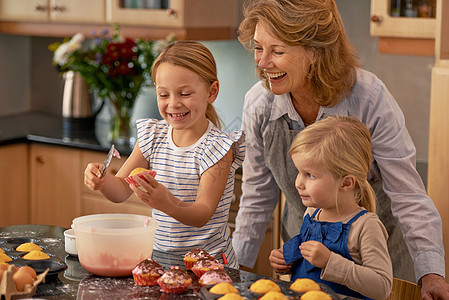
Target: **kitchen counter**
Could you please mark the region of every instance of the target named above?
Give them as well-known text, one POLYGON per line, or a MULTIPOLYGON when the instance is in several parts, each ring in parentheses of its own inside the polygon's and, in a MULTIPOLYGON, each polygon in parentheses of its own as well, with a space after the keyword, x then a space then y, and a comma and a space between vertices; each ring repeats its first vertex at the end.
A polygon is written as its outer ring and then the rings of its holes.
MULTIPOLYGON (((63 268, 51 275, 47 275, 45 282, 38 285, 35 297, 49 299, 134 299, 202 299, 203 292, 197 283, 182 294, 178 295, 166 294, 162 292, 158 286, 150 287, 144 287, 135 285, 132 276, 126 277, 113 278, 96 276, 89 273, 83 269, 79 262, 77 257, 68 255, 64 249, 64 237, 63 233, 65 228, 56 226, 44 225, 13 225, 15 226, 0 227, 0 247, 5 248, 10 240, 10 238, 32 238, 36 244, 43 246, 44 251, 52 255, 51 259, 64 261, 68 268, 63 268)), ((249 284, 259 279, 267 277, 244 271, 227 268, 224 269, 231 277, 235 283, 249 284)), ((174 258, 170 265, 182 264, 182 260, 178 258, 174 258)), ((288 282, 276 280, 280 284, 288 285, 288 282)), ((170 267, 163 265, 166 268, 170 267)))
MULTIPOLYGON (((36 142, 77 148, 107 152, 111 145, 107 140, 109 125, 107 122, 97 121, 92 129, 80 128, 84 126, 77 126, 82 122, 73 122, 67 127, 68 123, 61 117, 45 113, 37 112, 30 112, 26 113, 0 117, 0 146, 3 145, 25 142, 36 142)), ((119 152, 125 155, 129 155, 132 151, 132 147, 128 146, 115 145, 119 152)), ((87 123, 92 120, 86 120, 87 123)))

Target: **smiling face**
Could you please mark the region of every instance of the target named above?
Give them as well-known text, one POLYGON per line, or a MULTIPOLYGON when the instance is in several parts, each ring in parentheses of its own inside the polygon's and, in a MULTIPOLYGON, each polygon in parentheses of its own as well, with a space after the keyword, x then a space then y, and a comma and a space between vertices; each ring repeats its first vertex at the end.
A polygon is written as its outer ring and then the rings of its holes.
POLYGON ((159 111, 161 115, 173 128, 174 132, 180 130, 185 130, 200 136, 204 133, 208 126, 208 121, 206 117, 206 111, 208 104, 215 101, 218 91, 218 82, 214 82, 212 85, 208 86, 200 76, 186 68, 173 65, 169 63, 162 63, 158 68, 155 83, 157 94, 157 99, 159 111))
POLYGON ((309 160, 304 159, 301 154, 297 153, 292 155, 293 162, 298 171, 298 174, 295 182, 295 186, 300 194, 303 204, 308 207, 312 207, 333 210, 336 206, 338 196, 339 196, 341 180, 334 177, 332 173, 328 171, 325 167, 309 160))
POLYGON ((264 24, 259 22, 256 26, 254 35, 255 51, 254 49, 255 61, 260 69, 264 70, 265 74, 269 80, 270 85, 272 92, 278 95, 290 92, 294 94, 301 91, 308 83, 307 74, 310 67, 311 61, 313 54, 301 46, 290 46, 275 37, 264 24))

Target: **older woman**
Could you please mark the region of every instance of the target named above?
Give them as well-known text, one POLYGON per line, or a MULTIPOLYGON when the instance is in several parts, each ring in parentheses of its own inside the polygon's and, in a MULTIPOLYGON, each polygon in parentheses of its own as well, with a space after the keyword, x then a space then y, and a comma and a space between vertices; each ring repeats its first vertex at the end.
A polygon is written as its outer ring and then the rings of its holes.
POLYGON ((415 147, 405 126, 404 116, 396 102, 383 83, 373 74, 358 67, 356 55, 346 36, 343 24, 333 0, 255 0, 246 2, 243 21, 239 29, 239 39, 246 48, 253 51, 260 80, 246 93, 243 117, 243 127, 247 137, 247 153, 243 166, 243 190, 233 243, 241 265, 252 267, 270 219, 279 198, 279 188, 287 198, 282 220, 282 235, 284 242, 298 234, 305 208, 302 204, 294 184, 297 172, 287 152, 295 135, 310 124, 329 115, 341 115, 357 117, 368 127, 372 136, 373 161, 368 179, 376 192, 378 200, 378 213, 389 233, 389 249, 393 264, 395 277, 420 281, 424 299, 438 298, 449 299, 449 286, 444 280, 444 253, 441 220, 432 200, 428 197, 421 179, 415 168, 415 147))

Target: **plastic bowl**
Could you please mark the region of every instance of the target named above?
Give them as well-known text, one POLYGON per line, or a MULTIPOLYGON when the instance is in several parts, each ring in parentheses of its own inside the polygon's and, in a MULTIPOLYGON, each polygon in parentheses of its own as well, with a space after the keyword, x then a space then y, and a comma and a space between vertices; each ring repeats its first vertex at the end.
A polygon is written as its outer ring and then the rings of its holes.
POLYGON ((111 277, 115 277, 128 276, 132 274, 132 270, 137 264, 143 260, 151 257, 152 253, 155 233, 157 226, 157 221, 150 217, 141 215, 127 214, 97 214, 79 217, 73 220, 73 226, 75 233, 78 256, 81 265, 89 272, 96 275, 111 277))
POLYGON ((69 229, 64 231, 65 241, 65 250, 68 254, 73 255, 78 255, 76 246, 76 242, 74 229, 69 229))

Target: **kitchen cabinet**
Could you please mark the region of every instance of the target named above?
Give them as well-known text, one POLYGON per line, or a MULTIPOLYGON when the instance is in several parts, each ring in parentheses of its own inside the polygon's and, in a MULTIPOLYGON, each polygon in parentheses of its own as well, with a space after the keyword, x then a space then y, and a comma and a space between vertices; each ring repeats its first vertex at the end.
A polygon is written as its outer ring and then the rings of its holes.
POLYGON ((0 147, 0 227, 5 226, 23 224, 27 224, 29 216, 28 203, 28 148, 26 144, 14 144, 0 147))
POLYGON ((391 9, 391 0, 371 0, 371 14, 370 35, 380 37, 379 42, 379 49, 381 53, 405 54, 412 55, 434 56, 435 34, 435 28, 436 22, 434 17, 416 17, 392 16, 391 9))
POLYGON ((443 239, 445 251, 445 266, 446 274, 449 274, 449 187, 448 183, 449 173, 449 120, 447 113, 449 110, 449 42, 447 38, 449 34, 449 1, 445 0, 437 0, 437 24, 435 65, 432 69, 430 111, 429 138, 428 173, 428 194, 433 200, 441 216, 443 232, 443 239))
MULTIPOLYGON (((151 207, 150 207, 143 203, 133 194, 123 203, 114 203, 104 198, 100 192, 90 190, 82 183, 81 192, 82 190, 81 205, 81 215, 101 213, 125 213, 146 215, 151 216, 152 212, 151 207)), ((102 162, 105 158, 105 153, 92 151, 83 151, 82 158, 82 168, 83 172, 88 163, 93 162, 102 162)), ((122 155, 121 159, 113 158, 110 165, 106 171, 114 175, 118 172, 118 171, 123 163, 126 161, 127 157, 122 155)))
POLYGON ((232 39, 236 37, 236 29, 240 20, 241 0, 229 0, 225 1, 219 0, 169 0, 167 9, 144 9, 126 8, 122 6, 123 0, 98 0, 94 1, 86 0, 28 0, 26 5, 16 0, 0 0, 0 32, 15 34, 43 36, 69 37, 79 32, 87 36, 91 35, 92 31, 100 32, 105 29, 112 31, 115 24, 120 25, 122 34, 126 36, 151 39, 164 39, 170 34, 174 34, 176 39, 209 40, 232 39))
POLYGON ((105 4, 104 0, 98 0, 94 1, 86 0, 79 0, 75 1, 69 0, 29 0, 25 1, 9 0, 0 0, 0 20, 17 21, 27 22, 31 21, 52 22, 60 22, 65 23, 76 22, 105 23, 105 4))
POLYGON ((82 151, 77 149, 39 144, 30 144, 30 151, 29 161, 30 169, 30 223, 35 224, 40 224, 53 225, 65 227, 70 227, 72 220, 80 215, 80 197, 81 193, 80 188, 83 181, 83 171, 80 164, 82 151))
MULTIPOLYGON (((279 248, 280 216, 278 205, 268 226, 268 227, 257 257, 255 265, 253 268, 249 268, 241 266, 241 269, 247 271, 270 277, 276 277, 276 274, 271 267, 268 259, 272 249, 279 248)), ((235 177, 235 185, 234 189, 233 202, 231 205, 228 225, 233 233, 235 229, 235 219, 237 215, 239 207, 239 202, 242 192, 241 188, 242 180, 242 173, 237 173, 235 177)))

